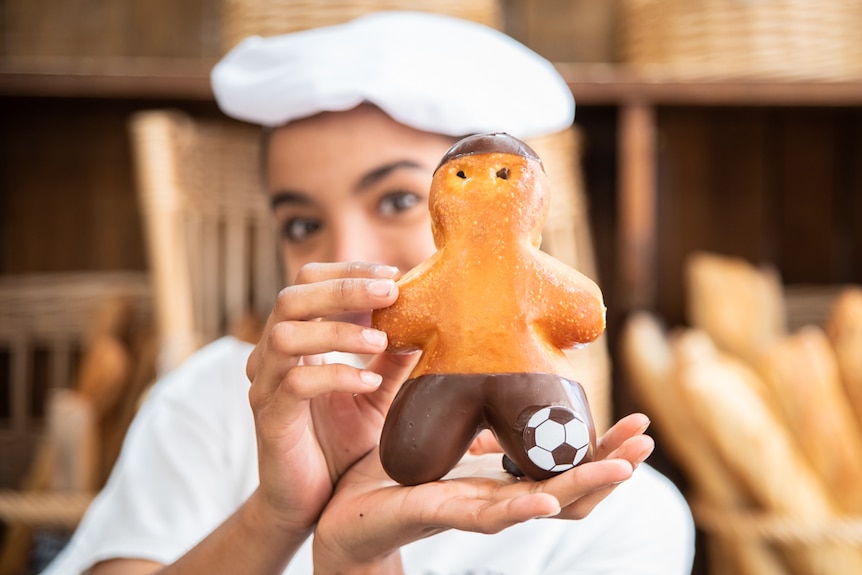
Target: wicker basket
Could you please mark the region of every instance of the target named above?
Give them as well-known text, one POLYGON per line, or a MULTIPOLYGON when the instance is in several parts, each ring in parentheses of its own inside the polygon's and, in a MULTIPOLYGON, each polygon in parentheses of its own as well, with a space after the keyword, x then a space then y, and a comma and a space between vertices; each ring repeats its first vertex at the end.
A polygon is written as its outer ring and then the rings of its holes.
POLYGON ((795 575, 842 575, 856 571, 858 564, 857 558, 862 551, 862 517, 837 517, 828 521, 783 516, 744 509, 730 509, 710 505, 701 500, 694 499, 690 504, 699 528, 709 535, 709 573, 714 575, 765 575, 761 569, 743 566, 733 560, 740 557, 739 551, 741 547, 758 547, 759 553, 771 553, 786 572, 795 575), (856 567, 850 568, 846 562, 852 563, 856 567))
POLYGON ((497 0, 340 0, 336 1, 318 0, 225 0, 223 4, 222 48, 227 51, 243 39, 251 35, 267 36, 281 34, 328 25, 338 24, 372 12, 387 10, 410 10, 440 13, 478 22, 498 29, 502 22, 502 13, 497 0))
POLYGON ((770 76, 831 79, 852 78, 862 76, 862 0, 825 0, 821 2, 806 0, 623 0, 621 4, 621 53, 623 61, 638 71, 688 77, 719 76, 770 76))
POLYGON ((43 402, 48 390, 68 388, 74 377, 77 359, 88 338, 94 319, 105 302, 116 297, 130 298, 143 325, 150 316, 150 294, 146 275, 135 272, 81 272, 0 277, 0 354, 5 372, 0 374, 0 404, 7 407, 0 415, 0 487, 17 486, 30 463, 42 431, 43 421, 35 406, 37 402, 43 402))
POLYGON ((267 318, 282 282, 280 263, 276 248, 275 229, 267 200, 260 187, 259 128, 237 122, 222 120, 203 121, 174 110, 147 110, 132 115, 130 125, 139 197, 150 261, 156 323, 161 347, 159 369, 161 374, 173 368, 200 346, 232 331, 251 313, 257 317, 267 318))

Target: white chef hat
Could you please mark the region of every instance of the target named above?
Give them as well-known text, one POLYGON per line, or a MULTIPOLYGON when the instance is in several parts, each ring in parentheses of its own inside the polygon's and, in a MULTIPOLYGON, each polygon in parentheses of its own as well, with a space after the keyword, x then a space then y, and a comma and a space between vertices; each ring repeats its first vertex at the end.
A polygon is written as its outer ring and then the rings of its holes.
POLYGON ((230 117, 266 126, 277 126, 324 111, 344 111, 369 101, 397 121, 417 129, 454 136, 486 132, 507 132, 522 139, 552 133, 572 125, 575 103, 568 86, 550 62, 508 36, 489 27, 447 16, 415 12, 379 12, 342 24, 271 37, 252 36, 236 46, 212 70, 212 87, 220 108, 230 117))

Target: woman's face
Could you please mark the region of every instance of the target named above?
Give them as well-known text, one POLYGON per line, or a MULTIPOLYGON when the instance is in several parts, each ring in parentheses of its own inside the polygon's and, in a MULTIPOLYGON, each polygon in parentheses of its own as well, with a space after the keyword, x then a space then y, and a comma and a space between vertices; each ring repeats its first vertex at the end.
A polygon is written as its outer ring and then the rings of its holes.
POLYGON ((403 273, 434 253, 427 204, 429 187, 434 168, 455 139, 415 130, 397 123, 373 106, 361 106, 350 111, 326 113, 292 123, 273 132, 269 141, 267 163, 268 186, 289 281, 293 282, 299 267, 310 262, 361 261, 397 266, 403 273))

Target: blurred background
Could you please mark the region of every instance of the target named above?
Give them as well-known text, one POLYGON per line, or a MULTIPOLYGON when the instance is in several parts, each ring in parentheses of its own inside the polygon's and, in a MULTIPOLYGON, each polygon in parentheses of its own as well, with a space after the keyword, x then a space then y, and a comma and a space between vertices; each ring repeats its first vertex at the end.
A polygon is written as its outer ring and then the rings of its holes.
POLYGON ((236 213, 236 182, 254 181, 256 130, 224 119, 213 102, 207 75, 217 59, 247 33, 273 33, 341 21, 375 9, 398 8, 447 12, 491 24, 511 34, 557 64, 577 99, 575 137, 565 150, 572 204, 561 224, 579 253, 575 263, 599 281, 608 307, 606 404, 616 418, 637 409, 649 413, 659 448, 650 461, 678 484, 693 505, 700 533, 694 573, 853 573, 862 566, 862 195, 862 0, 466 0, 462 2, 259 0, 0 0, 0 490, 0 573, 29 573, 56 551, 109 471, 137 403, 152 378, 199 345, 225 331, 253 339, 257 320, 250 310, 265 310, 277 279, 271 252, 255 256, 270 239, 254 189, 237 221, 222 215, 209 222, 215 200, 173 188, 221 189, 220 210, 236 213), (220 157, 242 159, 244 165, 203 186, 220 157), (189 277, 189 261, 203 261, 208 281, 189 277), (210 300, 226 300, 227 311, 206 313, 210 300), (194 252, 203 242, 228 255, 194 252), (244 278, 238 287, 221 281, 230 276, 244 278), (201 283, 220 284, 201 296, 201 283))

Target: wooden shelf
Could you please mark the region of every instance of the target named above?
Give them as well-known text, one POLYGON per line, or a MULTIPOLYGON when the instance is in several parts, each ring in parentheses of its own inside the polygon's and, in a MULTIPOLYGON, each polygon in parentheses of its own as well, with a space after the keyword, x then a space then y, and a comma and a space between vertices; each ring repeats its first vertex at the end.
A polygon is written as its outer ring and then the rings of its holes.
MULTIPOLYGON (((862 78, 841 80, 817 79, 744 77, 734 78, 682 78, 659 73, 645 74, 626 70, 620 66, 605 64, 585 64, 560 62, 556 65, 581 105, 614 105, 637 101, 660 105, 803 106, 862 106, 862 78)), ((206 100, 212 99, 208 76, 215 60, 205 59, 105 59, 62 62, 34 59, 0 60, 0 95, 25 96, 111 98, 156 98, 206 100)))
POLYGON ((557 63, 556 66, 569 85, 579 104, 600 105, 615 105, 628 102, 646 102, 658 105, 782 106, 862 106, 862 78, 848 79, 765 77, 749 77, 721 78, 717 77, 685 78, 655 72, 650 74, 634 72, 615 65, 595 64, 557 63))
POLYGON ((212 100, 209 75, 215 60, 197 59, 119 59, 77 60, 64 63, 54 60, 48 62, 37 59, 0 61, 0 95, 30 97, 151 99, 212 100))

